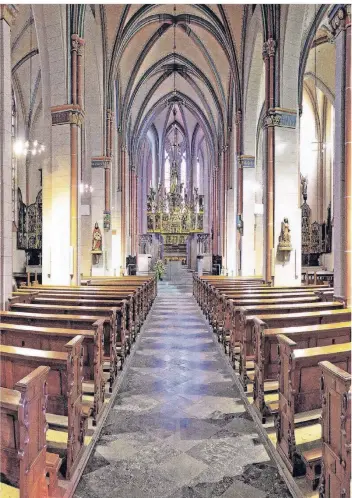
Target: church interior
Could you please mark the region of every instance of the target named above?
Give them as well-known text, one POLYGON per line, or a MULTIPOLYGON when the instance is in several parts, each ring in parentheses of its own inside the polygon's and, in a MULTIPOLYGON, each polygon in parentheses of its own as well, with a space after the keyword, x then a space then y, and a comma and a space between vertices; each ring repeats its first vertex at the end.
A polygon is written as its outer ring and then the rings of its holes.
POLYGON ((351 4, 0 4, 0 495, 5 498, 351 498, 351 214, 351 4))

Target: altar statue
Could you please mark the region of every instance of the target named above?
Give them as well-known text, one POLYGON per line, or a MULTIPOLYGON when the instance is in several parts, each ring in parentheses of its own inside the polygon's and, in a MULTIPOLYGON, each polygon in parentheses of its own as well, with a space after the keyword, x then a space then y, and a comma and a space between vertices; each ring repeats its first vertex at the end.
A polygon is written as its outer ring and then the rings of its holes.
POLYGON ((102 235, 99 227, 97 222, 96 221, 95 226, 93 232, 93 238, 92 247, 92 251, 102 251, 102 235))

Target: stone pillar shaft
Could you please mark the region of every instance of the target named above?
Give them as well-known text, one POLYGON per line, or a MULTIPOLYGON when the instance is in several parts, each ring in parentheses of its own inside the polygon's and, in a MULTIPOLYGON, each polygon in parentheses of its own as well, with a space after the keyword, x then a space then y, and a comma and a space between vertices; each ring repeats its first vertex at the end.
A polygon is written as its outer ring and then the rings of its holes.
POLYGON ((349 10, 349 13, 346 24, 346 55, 345 60, 346 64, 345 69, 345 152, 345 231, 346 236, 344 251, 344 261, 345 265, 344 280, 344 297, 347 305, 351 307, 351 281, 352 275, 351 268, 352 246, 352 205, 351 201, 352 183, 352 175, 351 133, 351 14, 349 10))
MULTIPOLYGON (((265 211, 266 215, 265 220, 265 254, 264 275, 267 283, 271 283, 272 279, 272 250, 274 246, 274 187, 275 165, 275 130, 274 126, 266 126, 266 156, 265 160, 266 172, 266 182, 265 211)), ((265 108, 267 113, 275 107, 275 97, 274 93, 275 87, 275 52, 276 44, 273 39, 268 39, 263 46, 263 56, 265 67, 265 108)))
POLYGON ((126 178, 125 180, 126 172, 126 147, 122 145, 121 154, 121 242, 122 264, 124 268, 125 263, 126 251, 126 190, 125 192, 126 184, 126 178))
POLYGON ((11 57, 10 38, 11 30, 10 26, 15 14, 15 10, 11 11, 9 5, 0 5, 0 309, 5 309, 7 302, 12 290, 13 253, 12 242, 12 185, 11 170, 12 150, 11 145, 12 141, 11 136, 11 57))
MULTIPOLYGON (((237 169, 237 219, 243 219, 243 172, 242 165, 240 159, 241 152, 242 134, 242 112, 237 110, 235 123, 236 125, 236 147, 237 169)), ((237 266, 237 274, 241 276, 242 262, 242 233, 237 227, 236 230, 237 266)))
POLYGON ((334 293, 336 297, 342 300, 349 306, 351 305, 351 267, 352 241, 351 230, 352 216, 351 193, 352 188, 351 157, 351 5, 336 4, 329 13, 329 21, 335 36, 336 55, 335 82, 336 91, 335 106, 335 127, 333 179, 334 189, 333 208, 334 230, 334 293))

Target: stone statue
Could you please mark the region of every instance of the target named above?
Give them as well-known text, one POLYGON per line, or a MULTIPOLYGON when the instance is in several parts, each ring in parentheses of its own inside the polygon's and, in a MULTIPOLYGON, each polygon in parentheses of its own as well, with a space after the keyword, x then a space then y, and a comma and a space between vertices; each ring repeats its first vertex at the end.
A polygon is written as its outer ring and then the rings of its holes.
POLYGON ((97 222, 96 221, 95 226, 93 232, 92 250, 95 251, 102 251, 102 235, 99 227, 97 222))
POLYGON ((305 201, 307 200, 307 189, 308 179, 307 175, 306 177, 301 174, 301 190, 304 202, 305 201))
POLYGON ((281 224, 281 232, 279 238, 279 250, 292 250, 291 243, 290 229, 289 226, 288 218, 284 218, 283 222, 281 224))

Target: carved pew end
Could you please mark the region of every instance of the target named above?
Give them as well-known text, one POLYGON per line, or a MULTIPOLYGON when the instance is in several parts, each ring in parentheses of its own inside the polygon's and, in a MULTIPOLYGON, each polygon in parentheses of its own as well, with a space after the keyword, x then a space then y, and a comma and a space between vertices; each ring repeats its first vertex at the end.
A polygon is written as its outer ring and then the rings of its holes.
POLYGON ((322 447, 316 448, 306 451, 302 453, 302 459, 306 467, 306 477, 310 483, 313 490, 317 488, 321 476, 322 458, 322 447))
POLYGON ((49 498, 60 498, 64 495, 64 490, 59 486, 58 481, 58 476, 59 472, 62 462, 62 460, 58 454, 47 452, 46 455, 46 468, 47 476, 49 480, 48 493, 49 491, 49 498))

